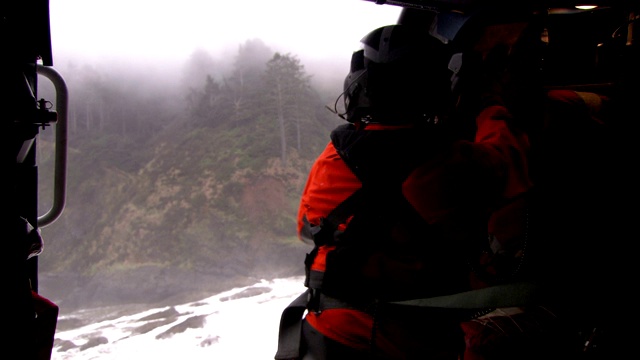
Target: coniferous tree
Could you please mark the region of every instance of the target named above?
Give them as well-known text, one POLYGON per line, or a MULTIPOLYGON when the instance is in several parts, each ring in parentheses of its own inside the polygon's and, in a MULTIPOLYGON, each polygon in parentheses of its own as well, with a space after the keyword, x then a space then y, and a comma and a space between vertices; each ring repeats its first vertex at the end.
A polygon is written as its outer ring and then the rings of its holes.
POLYGON ((190 89, 190 93, 187 96, 188 105, 194 118, 193 123, 199 126, 203 126, 214 127, 224 122, 222 108, 223 96, 220 84, 210 75, 207 74, 203 90, 190 89))
POLYGON ((209 117, 211 110, 211 100, 215 97, 214 93, 219 93, 219 84, 216 83, 212 73, 216 69, 217 64, 209 53, 200 48, 192 53, 189 59, 184 66, 182 72, 181 87, 186 94, 185 98, 186 102, 187 111, 192 117, 190 123, 194 124, 198 126, 209 125, 214 122, 209 117))
POLYGON ((246 120, 253 115, 256 104, 252 104, 259 95, 261 88, 262 74, 264 73, 266 64, 273 52, 266 46, 262 40, 258 39, 248 40, 243 44, 239 46, 238 53, 234 61, 234 66, 231 75, 224 79, 224 88, 228 103, 233 107, 233 121, 239 121, 246 120))
POLYGON ((190 89, 201 89, 205 82, 208 75, 214 77, 214 72, 219 68, 219 64, 214 60, 211 54, 204 50, 198 49, 192 53, 182 69, 181 88, 182 91, 187 91, 190 89))
POLYGON ((309 76, 304 72, 304 67, 296 56, 289 54, 284 54, 276 53, 267 64, 267 69, 265 73, 265 83, 272 113, 276 120, 278 125, 280 141, 281 160, 284 165, 287 161, 287 124, 291 123, 299 127, 298 123, 300 112, 300 104, 307 96, 307 91, 309 87, 309 76))

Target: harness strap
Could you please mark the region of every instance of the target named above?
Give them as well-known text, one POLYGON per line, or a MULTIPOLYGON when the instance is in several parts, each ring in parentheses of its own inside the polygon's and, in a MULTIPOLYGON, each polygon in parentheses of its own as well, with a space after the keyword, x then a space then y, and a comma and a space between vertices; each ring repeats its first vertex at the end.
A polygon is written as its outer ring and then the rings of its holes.
MULTIPOLYGON (((533 303, 540 298, 539 288, 534 284, 526 282, 520 282, 501 285, 454 294, 434 297, 391 302, 387 304, 407 306, 452 309, 462 309, 466 310, 492 308, 501 308, 528 305, 533 303)), ((281 360, 298 359, 300 355, 300 347, 302 323, 305 312, 312 297, 312 289, 308 289, 284 309, 281 319, 277 353, 274 359, 281 360)), ((316 306, 318 311, 335 308, 356 308, 341 300, 319 294, 319 302, 316 306)))
POLYGON ((391 304, 421 307, 448 308, 468 309, 499 308, 519 306, 530 304, 540 297, 538 286, 534 284, 526 282, 519 282, 500 285, 454 294, 428 298, 414 299, 403 301, 391 302, 391 304))
POLYGON ((317 226, 313 226, 304 214, 302 221, 304 225, 301 230, 301 234, 303 238, 312 239, 316 247, 329 244, 335 243, 337 238, 341 233, 338 229, 341 224, 345 223, 349 216, 353 215, 353 210, 362 200, 364 196, 363 188, 360 188, 344 200, 329 213, 326 217, 322 218, 317 226))
POLYGON ((310 290, 307 290, 289 304, 282 313, 279 328, 278 348, 274 359, 279 360, 285 360, 298 359, 300 356, 300 346, 303 315, 307 308, 307 304, 311 295, 310 290))

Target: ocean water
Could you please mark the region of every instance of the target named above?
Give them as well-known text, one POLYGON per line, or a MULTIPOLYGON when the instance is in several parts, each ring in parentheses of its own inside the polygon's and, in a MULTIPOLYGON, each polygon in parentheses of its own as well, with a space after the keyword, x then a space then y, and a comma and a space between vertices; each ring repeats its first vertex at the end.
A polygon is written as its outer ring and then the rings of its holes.
POLYGON ((235 288, 198 301, 167 307, 147 309, 114 318, 104 315, 114 309, 96 309, 79 311, 59 317, 59 322, 72 320, 87 324, 69 330, 57 331, 51 360, 87 360, 91 359, 110 360, 134 360, 147 359, 162 360, 235 359, 268 360, 273 359, 277 348, 278 327, 282 310, 305 290, 302 276, 262 281, 250 286, 235 288))

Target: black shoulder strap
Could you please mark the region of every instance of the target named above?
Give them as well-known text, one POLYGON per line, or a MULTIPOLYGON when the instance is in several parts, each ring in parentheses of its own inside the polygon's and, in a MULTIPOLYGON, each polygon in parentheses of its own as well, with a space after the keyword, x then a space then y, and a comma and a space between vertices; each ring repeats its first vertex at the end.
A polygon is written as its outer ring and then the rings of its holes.
POLYGON ((338 231, 338 226, 346 221, 348 217, 352 215, 357 205, 362 199, 364 195, 364 190, 360 188, 352 194, 329 213, 326 217, 322 219, 320 225, 318 226, 311 227, 305 216, 303 219, 304 225, 302 232, 305 237, 313 239, 315 245, 320 246, 333 243, 339 234, 338 231))
POLYGON ((307 305, 310 295, 310 290, 307 290, 290 303, 282 313, 279 328, 278 348, 275 356, 275 360, 298 359, 300 355, 301 325, 304 313, 307 309, 307 305))

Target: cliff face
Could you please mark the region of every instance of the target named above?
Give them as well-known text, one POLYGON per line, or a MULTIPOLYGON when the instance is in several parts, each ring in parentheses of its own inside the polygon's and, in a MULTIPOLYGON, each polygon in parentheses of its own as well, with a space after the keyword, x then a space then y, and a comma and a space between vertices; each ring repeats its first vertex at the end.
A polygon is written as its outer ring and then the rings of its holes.
MULTIPOLYGON (((70 307, 144 301, 155 302, 227 289, 234 286, 248 284, 260 279, 303 274, 304 253, 311 249, 298 240, 295 232, 298 201, 312 162, 326 142, 331 126, 325 124, 303 156, 294 148, 290 148, 285 165, 276 150, 271 152, 268 141, 262 144, 233 128, 175 128, 157 135, 139 146, 101 141, 99 145, 70 147, 67 198, 64 213, 55 223, 41 230, 46 247, 39 259, 41 293, 70 307), (119 146, 123 149, 115 155, 95 156, 119 146), (138 166, 121 166, 128 160, 138 166)), ((52 190, 46 176, 51 172, 51 152, 53 145, 44 137, 39 141, 42 209, 43 214, 52 190)), ((257 138, 263 135, 245 130, 257 138)))
MULTIPOLYGON (((239 149, 226 149, 239 155, 221 156, 221 149, 215 149, 216 139, 222 136, 211 129, 199 129, 196 136, 188 134, 155 144, 148 161, 137 171, 129 172, 103 162, 94 163, 88 168, 75 168, 70 173, 66 207, 60 219, 42 231, 46 249, 39 259, 41 273, 40 288, 46 293, 71 307, 82 306, 83 302, 97 305, 122 302, 159 301, 221 290, 260 279, 303 274, 304 253, 309 249, 298 241, 295 233, 297 204, 311 161, 293 153, 284 167, 279 158, 248 154, 239 149), (243 156, 252 161, 243 166, 243 156)), ((83 156, 82 150, 74 149, 70 154, 70 167, 84 164, 77 159, 83 156)))

